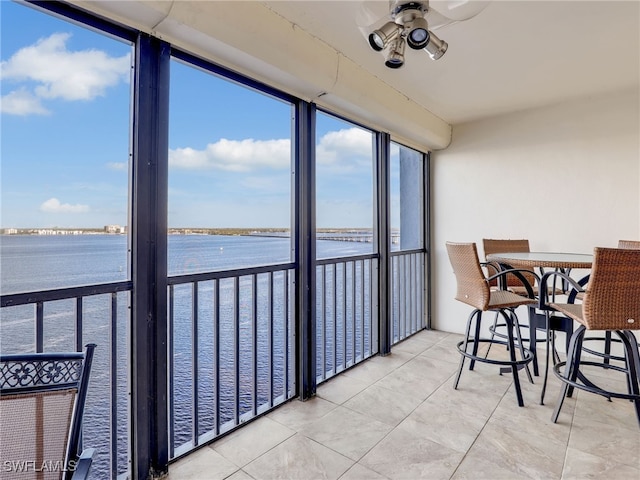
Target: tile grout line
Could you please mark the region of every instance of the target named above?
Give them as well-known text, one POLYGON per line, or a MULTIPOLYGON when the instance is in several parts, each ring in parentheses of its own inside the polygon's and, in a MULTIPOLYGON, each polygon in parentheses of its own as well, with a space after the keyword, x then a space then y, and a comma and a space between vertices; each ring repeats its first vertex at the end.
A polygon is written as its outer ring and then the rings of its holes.
POLYGON ((474 440, 471 444, 466 450, 464 454, 456 467, 449 478, 452 479, 464 461, 468 454, 476 443, 478 439, 495 413, 499 406, 505 398, 510 392, 511 386, 513 384, 513 380, 505 390, 500 399, 496 404, 490 414, 487 418, 484 424, 477 434, 474 440))
MULTIPOLYGON (((441 382, 437 388, 436 388, 405 416, 404 419, 397 424, 386 434, 377 442, 368 449, 354 464, 359 464, 364 468, 371 469, 359 463, 363 458, 375 448, 392 433, 417 409, 425 402, 438 390, 450 380, 456 372, 454 371, 453 373, 441 382)), ((375 470, 374 471, 378 474, 386 478, 389 478, 387 476, 375 470)), ((419 353, 417 354, 412 354, 413 356, 412 360, 421 354, 419 353)), ((390 373, 381 378, 384 378, 392 373, 391 371, 390 373)), ((371 384, 367 388, 373 385, 378 381, 371 384)), ((423 352, 429 349, 427 347, 423 352)), ((396 368, 394 371, 398 369, 396 368)))
MULTIPOLYGON (((565 471, 567 464, 568 457, 569 451, 569 447, 571 443, 571 438, 574 433, 574 428, 573 430, 574 424, 575 416, 578 406, 578 398, 580 394, 577 388, 575 391, 576 396, 575 400, 575 404, 571 415, 571 419, 570 423, 569 434, 567 438, 561 474, 561 479, 565 477, 565 471)), ((564 400, 566 403, 566 398, 564 400)))

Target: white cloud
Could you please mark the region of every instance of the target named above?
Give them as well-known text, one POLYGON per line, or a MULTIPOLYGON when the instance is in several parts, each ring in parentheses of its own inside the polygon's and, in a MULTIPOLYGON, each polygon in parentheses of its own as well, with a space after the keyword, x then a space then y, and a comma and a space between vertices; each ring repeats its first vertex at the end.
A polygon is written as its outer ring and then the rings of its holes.
POLYGON ((372 158, 372 134, 365 130, 356 127, 352 128, 329 132, 322 137, 318 143, 316 150, 316 159, 317 163, 325 166, 331 166, 344 170, 349 170, 356 166, 363 165, 370 169, 372 158))
POLYGON ((31 114, 46 115, 50 113, 46 108, 42 106, 40 99, 24 88, 20 88, 4 96, 0 99, 0 111, 3 113, 22 116, 31 114))
POLYGON ((89 211, 90 209, 88 205, 76 204, 77 205, 65 204, 61 204, 57 198, 50 198, 41 204, 40 209, 41 211, 49 213, 84 213, 89 211))
POLYGON ((252 139, 236 140, 221 139, 217 142, 210 144, 203 150, 196 150, 190 147, 173 149, 169 151, 169 164, 174 167, 189 169, 216 169, 237 172, 246 172, 261 168, 269 168, 274 169, 289 168, 291 163, 291 148, 289 139, 257 140, 252 139))
POLYGON ((129 165, 125 162, 108 162, 107 164, 107 168, 111 169, 109 170, 123 171, 127 170, 128 166, 129 165))
MULTIPOLYGON (((130 54, 119 57, 110 57, 106 52, 92 49, 77 51, 69 51, 66 44, 72 34, 66 33, 55 33, 47 37, 39 40, 34 44, 20 49, 7 60, 0 63, 0 78, 4 81, 10 80, 18 82, 34 82, 32 97, 42 99, 87 100, 104 95, 107 89, 129 79, 130 65, 130 54)), ((9 97, 20 92, 23 98, 27 92, 23 85, 19 90, 9 93, 9 97)))
MULTIPOLYGON (((291 145, 289 139, 256 140, 252 139, 236 140, 221 139, 215 143, 208 144, 204 150, 198 150, 190 147, 171 149, 169 153, 169 164, 173 167, 187 169, 216 169, 237 172, 247 172, 261 168, 282 169, 291 167, 291 145)), ((325 165, 333 165, 334 169, 351 170, 357 166, 371 167, 372 149, 372 134, 362 129, 356 128, 351 128, 327 133, 319 141, 316 152, 318 163, 325 165)))

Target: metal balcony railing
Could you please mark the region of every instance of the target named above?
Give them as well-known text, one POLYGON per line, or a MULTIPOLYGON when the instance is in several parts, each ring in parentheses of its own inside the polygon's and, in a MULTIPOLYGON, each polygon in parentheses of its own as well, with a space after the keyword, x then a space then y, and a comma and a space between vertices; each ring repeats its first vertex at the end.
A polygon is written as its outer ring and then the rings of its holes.
MULTIPOLYGON (((168 277, 169 429, 170 458, 176 458, 291 399, 296 394, 294 316, 295 263, 288 263, 225 271, 168 277)), ((129 371, 131 281, 1 296, 3 352, 82 350, 85 342, 94 341, 97 345, 85 417, 84 443, 98 448, 94 468, 101 479, 130 476, 130 396, 129 371)), ((373 254, 316 261, 316 382, 320 383, 378 353, 379 318, 378 257, 373 254)), ((392 342, 396 344, 424 327, 425 255, 423 251, 391 253, 391 302, 392 342)))
POLYGON ((396 344, 420 330, 426 327, 425 316, 425 254, 423 250, 391 252, 391 276, 390 280, 391 286, 391 301, 392 345, 396 344))
POLYGON ((169 301, 170 414, 170 457, 175 458, 292 398, 296 392, 293 300, 294 276, 293 264, 288 264, 169 277, 169 301))
POLYGON ((378 353, 378 320, 377 255, 362 255, 352 257, 318 260, 316 270, 316 346, 316 362, 317 382, 321 383, 348 368, 378 353))

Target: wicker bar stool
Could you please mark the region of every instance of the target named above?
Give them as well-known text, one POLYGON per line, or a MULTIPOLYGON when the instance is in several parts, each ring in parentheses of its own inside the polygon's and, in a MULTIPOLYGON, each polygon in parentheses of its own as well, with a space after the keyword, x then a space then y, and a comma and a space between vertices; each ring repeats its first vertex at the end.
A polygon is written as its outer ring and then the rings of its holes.
MULTIPOLYGON (((530 247, 528 239, 491 239, 483 238, 483 248, 485 256, 495 253, 514 252, 530 252, 530 247)), ((512 274, 506 276, 506 289, 521 295, 528 296, 529 291, 518 276, 512 274)), ((523 272, 523 276, 527 281, 529 285, 533 288, 537 277, 531 272, 523 272)), ((498 273, 499 267, 488 264, 491 274, 498 273)), ((490 286, 497 287, 498 283, 497 278, 490 281, 490 286)))
MULTIPOLYGON (((534 272, 522 271, 520 276, 514 274, 506 275, 499 286, 498 280, 494 279, 490 281, 490 287, 494 289, 501 288, 523 296, 533 298, 536 290, 537 276, 534 272)), ((530 252, 529 239, 495 239, 483 238, 483 248, 485 256, 485 261, 487 255, 498 253, 513 252, 530 252)), ((493 324, 489 329, 492 337, 497 336, 503 339, 508 338, 505 332, 506 324, 499 322, 500 313, 496 313, 493 324)), ((528 343, 534 354, 534 358, 532 362, 534 375, 538 376, 539 370, 535 346, 531 344, 531 333, 528 338, 523 338, 523 341, 528 343)), ((485 267, 491 276, 501 270, 500 265, 487 262, 485 267)), ((544 327, 536 324, 534 312, 529 310, 529 323, 520 326, 524 329, 530 329, 532 323, 538 327, 544 327)), ((536 338, 536 341, 541 343, 546 340, 543 338, 536 338)), ((537 337, 534 332, 533 338, 537 337)))
POLYGON ((640 241, 632 240, 619 240, 618 244, 618 248, 625 249, 632 249, 639 250, 640 248, 640 241))
MULTIPOLYGON (((536 313, 536 305, 530 305, 528 311, 528 323, 520 327, 527 329, 529 338, 524 338, 523 341, 527 342, 534 355, 532 364, 534 375, 539 376, 539 369, 537 349, 537 344, 547 342, 546 338, 540 336, 540 331, 546 331, 546 317, 536 313)), ((539 276, 532 270, 523 270, 521 277, 513 274, 507 276, 500 287, 521 295, 533 298, 537 295, 539 276)), ((485 257, 491 254, 498 254, 508 252, 518 252, 527 253, 531 251, 528 239, 485 239, 483 241, 485 257)), ((507 338, 502 330, 506 325, 498 322, 497 314, 494 323, 490 330, 492 335, 507 338)), ((554 292, 558 295, 565 294, 565 285, 558 286, 554 284, 549 288, 549 293, 554 292)), ((503 266, 488 262, 487 266, 490 272, 498 272, 503 266)), ((539 267, 540 275, 545 273, 543 268, 539 267)), ((569 268, 561 271, 570 272, 569 268)), ((491 285, 498 285, 495 280, 491 285)))
MULTIPOLYGON (((552 302, 547 305, 552 309, 580 323, 580 327, 575 330, 571 338, 566 361, 556 363, 553 368, 553 373, 564 383, 552 417, 553 423, 557 421, 565 397, 570 397, 576 388, 603 396, 609 399, 614 398, 628 399, 634 402, 637 419, 640 425, 640 357, 637 341, 631 329, 637 329, 640 322, 640 250, 620 249, 595 247, 594 252, 594 263, 588 285, 584 293, 582 304, 552 302), (601 330, 607 332, 615 332, 620 339, 624 352, 624 366, 609 364, 582 359, 583 344, 585 333, 591 330, 601 330), (585 376, 583 366, 597 367, 624 372, 627 380, 628 393, 610 391, 598 386, 585 376)), ((564 275, 558 272, 550 272, 541 278, 541 291, 552 275, 564 275)), ((574 282, 573 286, 577 289, 581 287, 574 282)))
POLYGON ((524 405, 518 372, 521 367, 525 369, 529 379, 533 383, 528 364, 533 360, 533 353, 523 346, 518 319, 514 309, 520 306, 536 304, 536 300, 522 296, 506 290, 491 290, 490 281, 495 278, 501 278, 510 273, 521 276, 522 272, 518 270, 505 270, 486 278, 482 270, 475 243, 461 243, 447 242, 446 247, 457 282, 456 300, 475 307, 467 321, 465 339, 456 345, 461 355, 460 363, 453 389, 457 389, 466 358, 470 359, 470 370, 473 370, 475 361, 502 366, 501 373, 511 370, 519 407, 524 405), (494 338, 480 338, 482 313, 486 311, 498 312, 503 318, 507 327, 507 341, 494 338), (479 346, 484 343, 505 345, 510 355, 508 360, 501 360, 479 355, 479 346), (471 327, 475 319, 475 333, 471 337, 471 327), (519 351, 520 358, 516 358, 519 351))
MULTIPOLYGON (((604 342, 603 351, 596 350, 589 348, 583 344, 583 350, 592 355, 598 356, 603 358, 603 362, 608 365, 611 360, 618 361, 624 361, 624 358, 611 353, 612 344, 620 344, 620 339, 612 337, 612 331, 605 331, 603 336, 593 336, 587 337, 583 340, 590 343, 596 341, 604 342)), ((623 249, 631 249, 640 250, 640 241, 630 240, 618 240, 618 248, 623 249)), ((578 293, 577 298, 581 300, 583 299, 583 293, 578 293)))

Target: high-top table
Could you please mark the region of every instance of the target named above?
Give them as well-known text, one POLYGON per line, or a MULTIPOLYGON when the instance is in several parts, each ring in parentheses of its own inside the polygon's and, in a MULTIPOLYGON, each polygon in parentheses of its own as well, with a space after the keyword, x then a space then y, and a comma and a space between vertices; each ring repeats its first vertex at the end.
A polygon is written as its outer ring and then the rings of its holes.
POLYGON ((590 269, 593 261, 593 254, 587 254, 548 252, 508 252, 504 253, 496 253, 487 255, 487 261, 496 263, 513 268, 533 268, 590 269))
MULTIPOLYGON (((556 252, 506 252, 486 255, 487 262, 499 264, 502 269, 539 269, 543 272, 545 268, 566 270, 575 269, 588 269, 592 268, 593 254, 564 253, 556 252)), ((538 376, 538 367, 536 346, 537 340, 536 329, 545 329, 566 332, 566 348, 568 349, 569 340, 573 332, 573 320, 564 317, 554 316, 548 321, 548 312, 538 313, 534 305, 529 308, 530 336, 530 349, 534 356, 533 364, 534 374, 538 376)), ((531 294, 538 294, 533 288, 531 294)))

